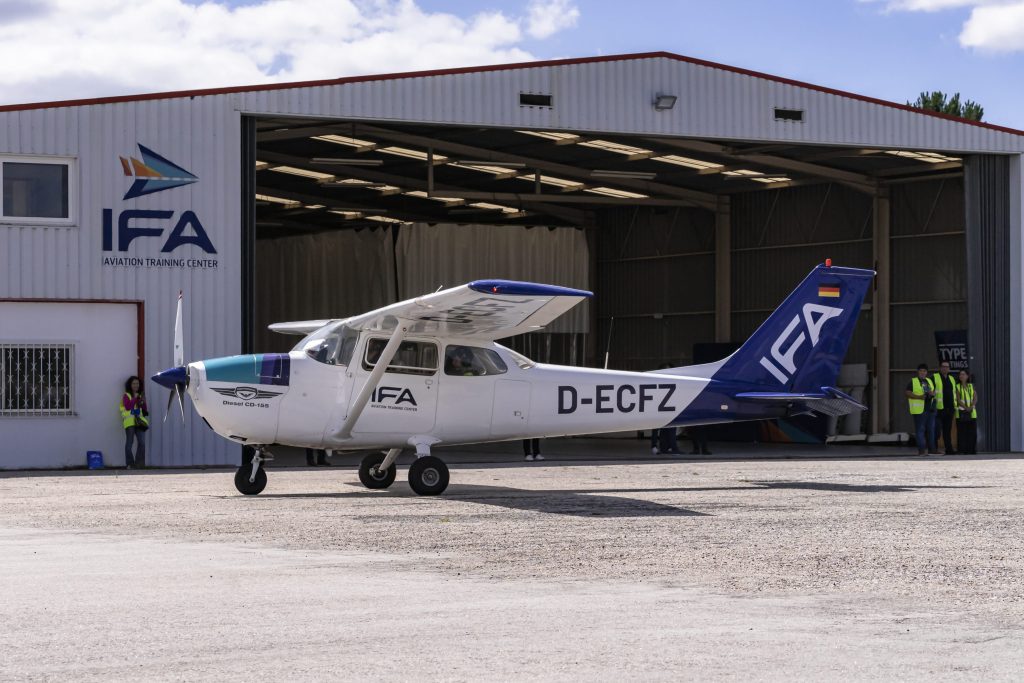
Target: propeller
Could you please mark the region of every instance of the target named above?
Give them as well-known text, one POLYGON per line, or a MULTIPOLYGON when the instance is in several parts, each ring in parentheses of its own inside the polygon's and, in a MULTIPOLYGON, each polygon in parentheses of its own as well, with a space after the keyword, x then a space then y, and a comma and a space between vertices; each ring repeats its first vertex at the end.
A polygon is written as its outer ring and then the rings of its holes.
POLYGON ((153 381, 171 390, 164 417, 164 423, 171 411, 171 406, 176 395, 178 401, 182 422, 185 422, 183 399, 184 390, 188 387, 189 380, 188 369, 184 362, 182 315, 183 293, 179 290, 174 332, 173 361, 175 366, 152 376, 153 381))

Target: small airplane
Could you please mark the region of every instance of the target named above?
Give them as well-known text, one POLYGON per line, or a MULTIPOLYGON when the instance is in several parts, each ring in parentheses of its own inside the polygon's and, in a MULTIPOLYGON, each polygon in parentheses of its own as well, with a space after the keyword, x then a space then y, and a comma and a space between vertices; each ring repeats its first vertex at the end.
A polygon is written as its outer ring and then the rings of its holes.
POLYGON ((417 455, 408 470, 408 482, 417 495, 440 495, 449 484, 449 468, 430 450, 435 446, 639 430, 775 418, 812 413, 839 415, 867 408, 834 386, 874 271, 832 266, 828 260, 815 268, 737 351, 718 362, 646 372, 635 372, 541 364, 499 344, 495 340, 540 329, 593 293, 559 286, 502 280, 480 280, 398 303, 346 319, 275 323, 269 329, 304 336, 290 353, 240 355, 183 363, 180 293, 175 327, 174 366, 151 377, 171 391, 167 410, 176 395, 184 418, 182 395, 186 390, 202 419, 223 438, 254 448, 255 454, 236 471, 235 486, 241 494, 256 495, 267 486, 264 462, 272 459, 268 446, 279 444, 339 451, 374 451, 362 459, 358 476, 367 489, 386 489, 396 480, 396 458, 408 448, 417 455))

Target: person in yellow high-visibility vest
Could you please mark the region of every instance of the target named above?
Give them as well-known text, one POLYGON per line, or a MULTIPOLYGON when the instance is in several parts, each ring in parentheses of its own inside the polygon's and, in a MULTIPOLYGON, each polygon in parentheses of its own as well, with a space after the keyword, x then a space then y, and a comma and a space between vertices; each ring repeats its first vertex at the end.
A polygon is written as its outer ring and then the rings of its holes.
POLYGON ((975 454, 977 445, 977 394, 967 370, 961 370, 955 388, 956 398, 958 444, 958 452, 962 454, 975 454))
POLYGON ((936 403, 934 387, 928 377, 928 365, 923 363, 918 366, 917 375, 906 385, 905 394, 908 400, 909 411, 914 420, 917 447, 919 455, 938 454, 936 444, 935 428, 936 416, 936 403))
POLYGON ((953 448, 952 431, 952 426, 955 419, 955 389, 956 379, 954 375, 950 373, 950 364, 948 360, 941 360, 939 371, 932 376, 932 383, 935 391, 937 415, 936 420, 936 441, 940 433, 943 441, 943 452, 947 455, 955 455, 957 451, 953 448))
POLYGON ((119 411, 126 436, 125 451, 125 467, 130 470, 133 466, 143 466, 145 458, 145 443, 144 434, 149 426, 148 418, 149 414, 144 395, 141 381, 138 376, 131 376, 126 380, 124 393, 119 404, 119 411), (137 448, 134 456, 132 452, 133 441, 137 442, 137 448))

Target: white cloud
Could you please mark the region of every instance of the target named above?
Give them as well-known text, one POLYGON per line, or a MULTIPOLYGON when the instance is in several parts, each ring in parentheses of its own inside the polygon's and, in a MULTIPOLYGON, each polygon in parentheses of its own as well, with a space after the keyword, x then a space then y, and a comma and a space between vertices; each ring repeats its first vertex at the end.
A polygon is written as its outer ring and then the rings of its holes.
POLYGON ((210 0, 198 4, 184 0, 43 0, 0 0, 0 102, 9 103, 340 77, 344 76, 532 60, 534 56, 519 46, 526 34, 541 39, 573 25, 580 12, 567 0, 530 3, 523 17, 492 10, 465 17, 423 10, 412 0, 258 0, 235 8, 210 0))
POLYGON ((528 9, 527 31, 530 36, 537 39, 544 39, 564 29, 574 27, 580 15, 578 8, 569 0, 531 0, 528 9))
MULTIPOLYGON (((1007 52, 1024 51, 1024 0, 884 0, 886 11, 933 12, 961 8, 970 8, 970 15, 962 27, 958 39, 961 46, 996 52, 1007 52)), ((860 0, 875 3, 878 0, 860 0)))
POLYGON ((1024 51, 1024 1, 1002 5, 996 5, 974 8, 959 37, 960 45, 994 51, 1024 51))

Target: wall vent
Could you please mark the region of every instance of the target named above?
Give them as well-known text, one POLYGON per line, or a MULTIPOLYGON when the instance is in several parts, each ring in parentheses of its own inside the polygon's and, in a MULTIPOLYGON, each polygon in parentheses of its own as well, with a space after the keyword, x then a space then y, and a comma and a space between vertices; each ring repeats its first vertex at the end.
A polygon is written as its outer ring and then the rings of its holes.
POLYGON ((795 109, 775 108, 774 111, 774 116, 775 120, 789 121, 802 122, 804 117, 804 111, 795 109))
POLYGON ((519 93, 519 102, 521 106, 530 106, 553 107, 551 94, 519 93))

